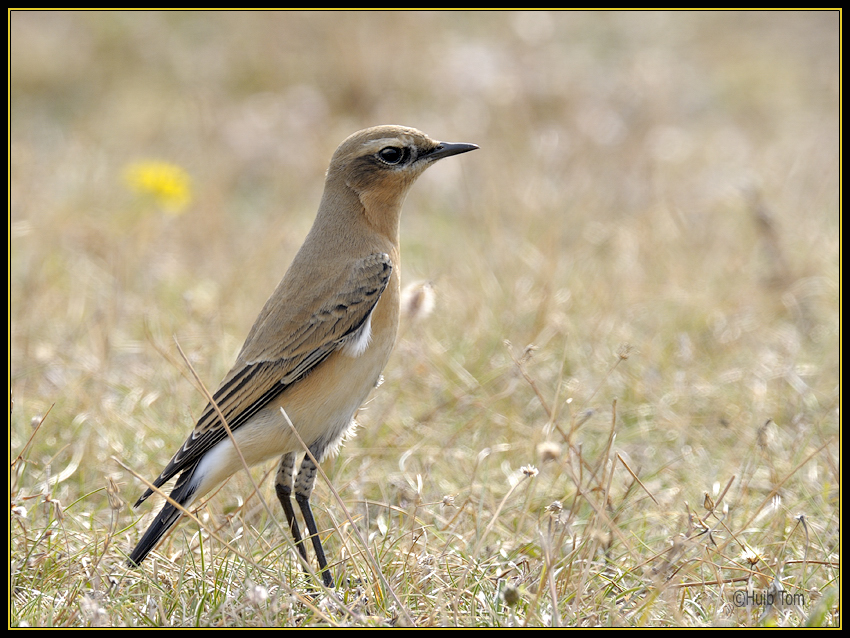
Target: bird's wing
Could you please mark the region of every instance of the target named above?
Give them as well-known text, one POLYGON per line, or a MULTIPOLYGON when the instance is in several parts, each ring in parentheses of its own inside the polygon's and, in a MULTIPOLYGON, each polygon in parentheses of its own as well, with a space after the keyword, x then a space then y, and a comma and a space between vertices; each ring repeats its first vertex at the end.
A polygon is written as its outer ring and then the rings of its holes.
POLYGON ((350 263, 349 267, 330 276, 324 275, 321 280, 308 282, 313 291, 306 300, 303 290, 295 288, 273 295, 258 317, 238 358, 247 363, 296 359, 332 343, 336 344, 358 328, 366 320, 386 287, 392 272, 392 262, 386 253, 374 253, 350 263), (297 308, 290 308, 293 299, 298 300, 297 308))
MULTIPOLYGON (((228 435, 219 416, 219 409, 232 432, 239 428, 287 387, 307 374, 355 335, 367 320, 387 285, 392 273, 392 266, 389 256, 383 253, 376 253, 354 262, 334 279, 318 282, 307 289, 287 291, 286 280, 267 303, 251 331, 233 369, 227 375, 213 396, 215 404, 208 404, 193 431, 153 484, 158 487, 180 472, 195 465, 206 452, 228 435)), ((135 505, 145 500, 153 492, 149 488, 135 505)))

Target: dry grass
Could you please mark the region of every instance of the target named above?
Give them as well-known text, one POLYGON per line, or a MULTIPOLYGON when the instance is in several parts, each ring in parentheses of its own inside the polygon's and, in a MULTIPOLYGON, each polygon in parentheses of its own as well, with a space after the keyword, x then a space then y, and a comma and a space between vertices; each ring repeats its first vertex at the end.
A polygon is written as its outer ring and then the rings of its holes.
POLYGON ((11 626, 523 626, 662 626, 840 625, 840 92, 839 13, 372 13, 15 13, 10 18, 10 621, 11 626), (313 501, 339 586, 330 596, 301 576, 265 467, 255 468, 256 495, 247 476, 236 476, 173 533, 140 571, 126 571, 123 560, 155 508, 129 509, 144 485, 134 474, 153 479, 188 432, 203 403, 174 339, 207 385, 218 383, 312 221, 328 157, 341 139, 358 128, 383 123, 413 125, 438 138, 478 143, 482 150, 428 171, 409 196, 403 220, 403 281, 431 280, 437 309, 407 323, 382 385, 359 416, 360 434, 324 467, 341 500, 322 482, 313 501), (128 189, 126 167, 142 160, 162 161, 185 170, 192 180, 189 206, 128 189), (785 605, 742 604, 741 595, 760 597, 778 588, 787 593, 785 605))

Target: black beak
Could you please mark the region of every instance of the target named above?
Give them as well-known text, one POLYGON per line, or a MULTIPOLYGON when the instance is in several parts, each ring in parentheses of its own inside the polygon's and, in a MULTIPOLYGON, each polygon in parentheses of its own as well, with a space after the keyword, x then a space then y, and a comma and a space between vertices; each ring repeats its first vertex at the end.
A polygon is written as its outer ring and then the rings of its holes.
POLYGON ((478 149, 478 145, 466 143, 452 143, 440 142, 432 151, 425 156, 429 161, 432 161, 478 149))

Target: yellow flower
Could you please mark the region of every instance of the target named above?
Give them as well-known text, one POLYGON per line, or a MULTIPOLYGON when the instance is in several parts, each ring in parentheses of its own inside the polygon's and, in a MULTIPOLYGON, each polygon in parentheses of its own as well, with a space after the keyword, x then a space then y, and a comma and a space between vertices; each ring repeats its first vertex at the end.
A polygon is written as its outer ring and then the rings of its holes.
POLYGON ((191 179, 184 169, 174 164, 158 161, 142 161, 129 165, 126 169, 124 174, 125 182, 130 189, 139 196, 151 199, 166 212, 173 214, 180 214, 192 200, 191 179))

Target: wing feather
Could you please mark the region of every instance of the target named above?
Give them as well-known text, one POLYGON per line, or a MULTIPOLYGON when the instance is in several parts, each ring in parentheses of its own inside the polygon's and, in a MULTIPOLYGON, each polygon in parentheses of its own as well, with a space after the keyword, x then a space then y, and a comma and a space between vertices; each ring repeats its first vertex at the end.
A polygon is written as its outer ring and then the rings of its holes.
MULTIPOLYGON (((251 330, 233 368, 226 376, 212 397, 232 432, 236 430, 288 387, 308 374, 351 338, 355 337, 370 315, 386 287, 392 274, 392 263, 386 253, 374 253, 353 263, 335 279, 316 282, 306 290, 293 288, 286 277, 267 303, 251 330)), ((209 402, 192 432, 153 484, 158 488, 178 473, 196 464, 201 457, 228 435, 214 406, 209 402)), ((135 504, 140 504, 153 492, 149 488, 135 504)))

